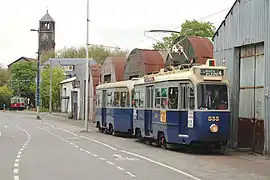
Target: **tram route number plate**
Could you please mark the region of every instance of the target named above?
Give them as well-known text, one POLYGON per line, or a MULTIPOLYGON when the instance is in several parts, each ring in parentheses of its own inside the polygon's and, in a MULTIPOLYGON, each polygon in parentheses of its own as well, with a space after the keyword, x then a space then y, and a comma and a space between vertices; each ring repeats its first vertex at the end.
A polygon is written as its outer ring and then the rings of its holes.
POLYGON ((224 70, 222 69, 201 69, 200 74, 200 75, 205 76, 223 76, 224 74, 224 70))
POLYGON ((193 122, 194 120, 194 115, 193 111, 188 111, 188 126, 187 124, 188 128, 193 128, 194 124, 193 122))

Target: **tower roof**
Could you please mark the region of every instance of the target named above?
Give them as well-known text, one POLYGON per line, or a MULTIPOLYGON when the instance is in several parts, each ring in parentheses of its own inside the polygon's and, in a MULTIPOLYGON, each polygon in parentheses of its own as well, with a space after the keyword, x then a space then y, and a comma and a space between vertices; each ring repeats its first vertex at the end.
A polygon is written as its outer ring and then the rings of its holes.
POLYGON ((48 9, 47 12, 40 20, 40 22, 55 22, 48 12, 48 9))

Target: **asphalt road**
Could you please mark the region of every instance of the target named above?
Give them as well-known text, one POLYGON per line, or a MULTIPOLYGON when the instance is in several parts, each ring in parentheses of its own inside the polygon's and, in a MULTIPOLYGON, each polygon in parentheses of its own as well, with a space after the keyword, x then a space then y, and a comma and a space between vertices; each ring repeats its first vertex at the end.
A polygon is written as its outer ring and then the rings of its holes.
POLYGON ((165 150, 143 144, 137 143, 134 139, 110 136, 97 132, 90 123, 90 133, 81 133, 83 123, 65 120, 47 115, 42 115, 42 121, 36 121, 34 114, 21 113, 17 112, 0 112, 0 130, 1 134, 0 139, 0 179, 11 180, 9 179, 20 180, 63 180, 78 180, 82 179, 101 180, 107 179, 116 180, 121 180, 138 179, 142 180, 159 179, 180 180, 241 179, 269 179, 270 175, 269 168, 269 164, 259 163, 255 164, 247 161, 237 159, 229 156, 215 155, 197 155, 165 150))

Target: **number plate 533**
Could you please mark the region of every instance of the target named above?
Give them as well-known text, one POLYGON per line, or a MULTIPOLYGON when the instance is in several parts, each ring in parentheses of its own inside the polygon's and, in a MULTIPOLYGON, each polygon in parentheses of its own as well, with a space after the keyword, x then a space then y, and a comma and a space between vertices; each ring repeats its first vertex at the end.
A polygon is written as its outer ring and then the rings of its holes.
POLYGON ((220 121, 219 116, 208 116, 208 121, 211 122, 219 122, 220 121))

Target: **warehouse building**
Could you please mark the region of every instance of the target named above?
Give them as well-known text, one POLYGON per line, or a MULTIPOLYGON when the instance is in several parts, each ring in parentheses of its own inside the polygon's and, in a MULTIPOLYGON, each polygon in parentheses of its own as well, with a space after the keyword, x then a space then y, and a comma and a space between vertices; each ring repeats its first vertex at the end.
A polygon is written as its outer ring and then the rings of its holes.
POLYGON ((270 57, 270 17, 270 2, 267 0, 236 0, 226 17, 217 30, 213 38, 214 48, 214 57, 218 62, 220 66, 224 60, 228 69, 228 74, 230 81, 231 118, 231 139, 230 143, 232 147, 245 148, 251 149, 259 153, 265 153, 269 155, 270 147, 269 137, 270 119, 269 93, 268 89, 270 82, 270 65, 269 61, 270 57))

